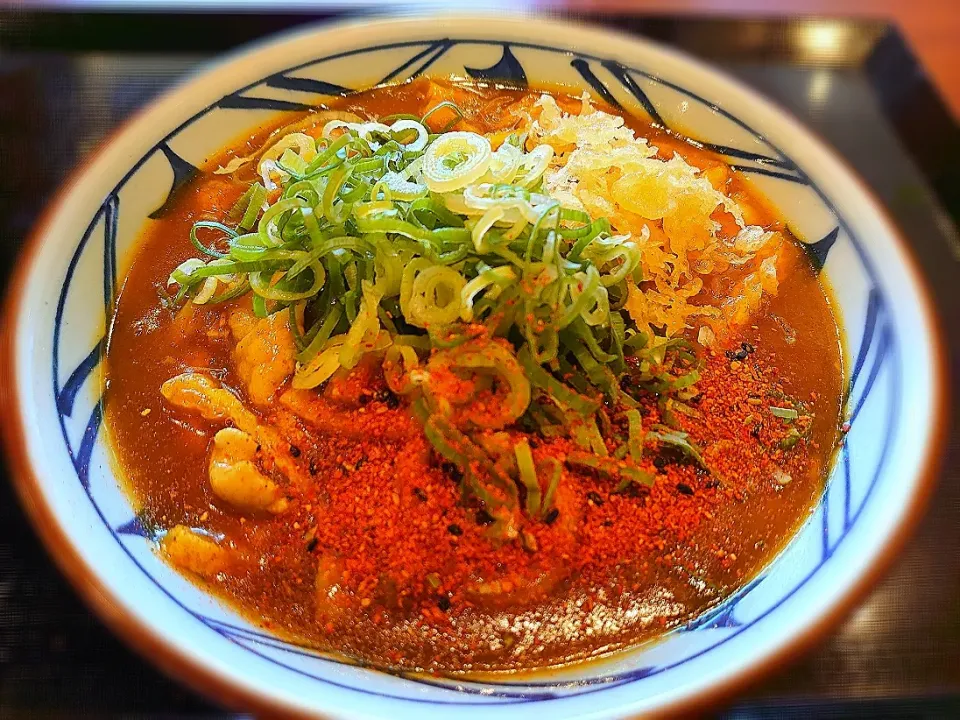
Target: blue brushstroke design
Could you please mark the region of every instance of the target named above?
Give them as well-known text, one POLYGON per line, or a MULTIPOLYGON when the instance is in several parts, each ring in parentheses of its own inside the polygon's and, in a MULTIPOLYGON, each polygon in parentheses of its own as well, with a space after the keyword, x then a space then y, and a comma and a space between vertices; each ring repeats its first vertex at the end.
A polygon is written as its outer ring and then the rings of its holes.
POLYGON ((237 635, 244 636, 259 642, 270 643, 279 641, 300 648, 317 652, 314 648, 306 644, 293 640, 280 641, 276 635, 265 632, 252 627, 244 627, 218 619, 210 618, 206 618, 206 622, 218 630, 237 635))
POLYGON ((860 397, 854 409, 850 415, 849 423, 854 423, 869 395, 872 387, 878 375, 883 364, 889 347, 892 341, 892 331, 888 323, 885 321, 881 327, 879 339, 870 372, 860 393, 860 397))
POLYGON ((844 532, 846 533, 850 528, 852 524, 850 518, 851 514, 852 492, 852 485, 850 455, 848 442, 844 438, 841 450, 841 454, 843 466, 845 495, 844 504, 844 532))
POLYGON ((424 72, 453 45, 452 41, 448 39, 443 39, 429 45, 427 48, 406 61, 383 78, 380 82, 385 83, 395 79, 410 67, 420 60, 424 60, 422 64, 406 76, 409 78, 415 78, 424 72))
MULTIPOLYGON (((80 258, 104 212, 104 208, 102 205, 85 230, 80 242, 70 260, 66 273, 66 278, 61 290, 55 315, 54 326, 52 361, 53 385, 55 401, 60 395, 61 391, 59 386, 60 368, 60 340, 68 289, 80 258)), ((64 416, 61 412, 61 423, 64 433, 64 439, 69 451, 69 443, 63 421, 64 416)), ((122 185, 118 185, 115 191, 116 193, 122 185)))
POLYGON ((100 361, 105 339, 101 339, 73 371, 58 394, 56 400, 58 411, 65 416, 71 416, 76 397, 81 387, 89 376, 98 365, 100 361))
MULTIPOLYGON (((349 662, 328 656, 306 643, 281 639, 275 635, 259 631, 252 628, 243 627, 205 616, 197 616, 205 625, 225 638, 247 650, 300 674, 313 678, 310 674, 265 654, 250 645, 256 645, 266 649, 276 650, 298 657, 305 657, 314 660, 339 666, 346 665, 362 668, 373 669, 361 663, 349 662)), ((491 694, 488 689, 481 686, 473 687, 468 683, 455 682, 455 690, 460 694, 487 696, 493 701, 498 698, 507 698, 512 699, 516 696, 501 694, 491 694)), ((399 673, 401 677, 438 688, 451 689, 450 681, 433 680, 408 673, 399 673)), ((549 691, 525 692, 522 698, 524 702, 553 699, 562 696, 559 692, 549 691)), ((556 689, 556 683, 545 686, 556 689)))
POLYGON ((309 78, 293 77, 278 73, 267 78, 265 83, 268 87, 285 90, 333 96, 344 96, 355 91, 343 86, 321 80, 309 78))
POLYGON ((874 338, 881 306, 879 292, 875 287, 871 287, 868 294, 867 307, 865 315, 864 328, 858 353, 850 378, 848 389, 848 397, 856 385, 861 371, 864 365, 874 338))
POLYGON ((715 629, 720 628, 736 628, 741 627, 745 624, 737 619, 734 614, 740 602, 744 598, 758 585, 765 579, 766 573, 761 573, 715 607, 694 618, 678 630, 682 632, 687 632, 703 628, 715 629))
POLYGON ((86 426, 78 450, 75 455, 71 448, 70 453, 74 459, 74 463, 81 486, 89 492, 89 470, 90 462, 102 420, 102 404, 99 399, 94 407, 86 426))
POLYGON ((832 553, 830 546, 830 529, 829 525, 830 505, 830 496, 832 483, 828 483, 822 499, 820 509, 822 513, 822 548, 820 564, 825 563, 832 553))
POLYGON ((501 81, 520 87, 526 87, 528 83, 527 77, 522 65, 517 59, 511 50, 508 44, 504 43, 502 56, 496 64, 487 68, 473 68, 464 66, 466 73, 475 79, 487 81, 501 81))
POLYGON ((139 517, 134 516, 132 519, 116 527, 114 531, 116 534, 137 536, 149 539, 153 539, 154 535, 146 530, 139 517))
POLYGON ((663 670, 663 666, 647 666, 631 671, 628 675, 611 675, 587 681, 574 680, 546 683, 534 681, 529 683, 492 682, 481 684, 474 681, 434 680, 427 676, 401 673, 400 677, 430 687, 452 691, 462 694, 475 695, 497 698, 509 698, 512 702, 501 702, 496 705, 507 705, 555 700, 562 700, 568 697, 590 694, 622 686, 657 674, 663 670), (491 692, 490 685, 500 688, 511 688, 514 694, 495 691, 491 692), (530 688, 552 688, 553 692, 543 691, 532 692, 530 688))
POLYGON ((115 193, 108 196, 103 206, 104 228, 103 235, 104 239, 103 252, 103 294, 106 323, 108 328, 113 309, 117 267, 116 250, 116 244, 119 204, 119 196, 115 193))
POLYGON ((577 70, 584 79, 602 99, 614 107, 622 108, 621 104, 596 75, 590 67, 589 63, 586 59, 580 58, 575 58, 570 63, 573 68, 577 70))
POLYGON ((836 227, 820 240, 813 243, 802 243, 803 247, 817 272, 822 271, 827 259, 828 254, 838 239, 840 230, 839 226, 836 227))
POLYGON ((805 175, 797 175, 765 168, 739 164, 731 164, 730 167, 735 170, 742 173, 751 173, 770 177, 791 182, 802 185, 810 185, 810 182, 805 175))
POLYGON ((743 624, 735 618, 736 602, 726 602, 713 610, 704 613, 682 628, 683 632, 705 629, 713 629, 734 628, 741 627, 743 624))
POLYGON ((611 73, 638 101, 650 117, 654 124, 668 130, 669 127, 658 111, 653 103, 631 75, 626 67, 619 62, 611 61, 605 61, 600 64, 611 73))
MULTIPOLYGON (((242 639, 235 633, 218 629, 210 619, 195 613, 191 613, 209 628, 222 637, 252 654, 298 675, 336 687, 371 695, 375 697, 405 700, 443 706, 447 705, 459 707, 470 706, 492 707, 498 705, 527 703, 564 697, 560 693, 552 692, 535 693, 525 692, 519 695, 491 692, 483 686, 472 687, 466 684, 449 685, 425 678, 415 677, 406 678, 421 684, 446 689, 461 695, 474 695, 486 698, 481 702, 474 702, 459 700, 439 700, 412 698, 408 696, 387 692, 379 692, 325 678, 320 678, 301 668, 289 664, 258 649, 242 639), (506 702, 496 702, 502 698, 506 702)), ((277 648, 299 656, 308 655, 312 658, 318 658, 315 654, 284 648, 277 648)), ((340 666, 351 664, 343 662, 330 660, 340 666)))
POLYGON ((220 100, 217 106, 222 109, 252 110, 283 111, 303 111, 313 109, 313 105, 304 103, 271 98, 251 97, 237 94, 227 96, 220 100))
POLYGON ((693 140, 694 143, 701 146, 705 149, 715 152, 719 154, 743 160, 747 160, 755 162, 763 166, 767 165, 776 167, 796 173, 799 177, 803 175, 794 163, 788 159, 776 158, 762 154, 725 145, 705 141, 693 140))
MULTIPOLYGON (((278 636, 251 628, 240 626, 199 614, 197 618, 217 633, 248 650, 255 651, 246 644, 250 643, 298 656, 336 665, 347 665, 372 669, 364 664, 340 659, 328 656, 309 644, 292 640, 282 640, 278 636)), ((445 689, 454 689, 461 694, 486 695, 492 699, 499 698, 515 699, 517 696, 504 693, 491 693, 483 684, 470 681, 445 680, 441 679, 435 680, 413 673, 397 673, 400 677, 433 687, 445 689)), ((522 697, 524 702, 558 698, 561 694, 549 690, 560 690, 562 685, 555 682, 544 682, 533 681, 522 683, 503 682, 503 687, 547 688, 548 691, 533 692, 525 691, 522 697)), ((657 668, 652 666, 637 670, 652 675, 657 668)), ((281 663, 296 672, 303 672, 281 663)), ((570 685, 580 685, 575 681, 570 685)))
POLYGON ((168 143, 164 142, 158 145, 158 149, 164 154, 173 172, 173 181, 171 187, 163 204, 147 216, 152 219, 158 219, 168 210, 178 189, 190 181, 199 171, 195 166, 181 157, 171 149, 168 143))

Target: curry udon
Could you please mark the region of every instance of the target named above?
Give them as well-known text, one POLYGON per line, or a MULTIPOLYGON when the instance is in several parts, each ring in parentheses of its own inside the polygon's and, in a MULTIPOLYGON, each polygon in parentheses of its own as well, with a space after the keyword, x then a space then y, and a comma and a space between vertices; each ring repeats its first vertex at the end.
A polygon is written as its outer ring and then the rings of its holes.
POLYGON ((106 424, 143 524, 168 562, 268 628, 309 645, 380 666, 447 672, 525 669, 588 658, 648 639, 702 612, 747 582, 782 547, 819 497, 839 433, 842 368, 837 322, 811 263, 774 208, 745 179, 709 151, 583 97, 420 78, 351 95, 324 110, 282 118, 214 158, 145 231, 118 299, 108 349, 106 424))

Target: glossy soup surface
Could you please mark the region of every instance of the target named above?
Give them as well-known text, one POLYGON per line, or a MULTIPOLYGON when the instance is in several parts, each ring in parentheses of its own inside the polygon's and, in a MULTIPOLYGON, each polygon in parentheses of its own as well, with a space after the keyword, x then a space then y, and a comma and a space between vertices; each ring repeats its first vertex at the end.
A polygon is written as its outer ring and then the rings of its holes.
MULTIPOLYGON (((803 250, 792 238, 782 249, 779 294, 765 301, 750 323, 716 349, 702 351, 705 363, 694 404, 699 417, 679 418, 717 472, 712 476, 672 456, 652 459, 657 481, 652 489, 615 494, 609 481, 588 473, 566 473, 557 501, 559 518, 533 528, 539 549, 534 554, 514 543, 497 547, 484 536, 483 516, 462 503, 452 470, 432 456, 406 405, 390 393, 374 368, 255 412, 290 441, 285 467, 300 488, 287 511, 277 516, 239 512, 213 495, 207 477, 209 445, 218 426, 167 405, 159 393, 163 382, 187 370, 202 370, 244 396, 233 357, 235 346, 223 306, 188 306, 176 313, 158 300, 173 267, 197 253, 187 236, 194 221, 205 218, 221 220, 255 175, 249 170, 230 176, 212 174, 217 165, 257 149, 276 128, 296 122, 311 131, 310 115, 297 115, 260 131, 216 159, 178 194, 169 212, 146 228, 119 296, 108 350, 107 423, 119 463, 144 523, 158 534, 178 524, 203 530, 231 551, 232 563, 203 584, 256 622, 305 644, 377 665, 447 672, 524 669, 588 658, 649 639, 711 607, 749 580, 783 547, 819 497, 838 436, 842 374, 839 334, 828 298, 803 250), (804 407, 803 439, 790 448, 781 447, 792 427, 767 411, 789 403, 804 407)), ((399 112, 421 115, 429 107, 423 82, 350 95, 336 106, 371 119, 399 112)), ((473 86, 458 99, 479 132, 495 131, 504 108, 523 98, 524 92, 473 86)), ((655 129, 627 120, 667 158, 676 152, 701 170, 724 169, 719 158, 655 129)), ((788 233, 773 209, 740 177, 731 173, 723 187, 751 213, 750 222, 788 233)), ((658 419, 655 397, 641 409, 645 425, 658 419)), ((722 283, 710 291, 722 297, 722 283)))

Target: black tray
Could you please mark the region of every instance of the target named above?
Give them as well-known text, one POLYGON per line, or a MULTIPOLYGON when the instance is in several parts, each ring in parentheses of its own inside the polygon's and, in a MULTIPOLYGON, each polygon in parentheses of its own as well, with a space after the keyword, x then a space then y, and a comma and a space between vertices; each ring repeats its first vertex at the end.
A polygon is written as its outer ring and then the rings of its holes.
MULTIPOLYGON (((951 357, 960 357, 960 239, 956 227, 960 213, 960 132, 897 29, 881 23, 828 20, 703 20, 607 15, 580 19, 649 36, 704 58, 775 99, 830 142, 870 184, 904 229, 931 283, 948 332, 951 357), (835 46, 817 41, 827 36, 842 39, 835 46)), ((36 14, 0 11, 0 244, 4 281, 30 228, 70 169, 130 114, 216 54, 265 35, 319 18, 287 15, 36 14)), ((803 660, 775 672, 725 712, 746 718, 826 716, 960 717, 960 451, 954 425, 940 487, 923 524, 890 575, 849 620, 803 660)), ((118 641, 93 617, 58 573, 20 510, 9 482, 0 483, 0 718, 127 715, 211 717, 228 714, 168 679, 118 641)))

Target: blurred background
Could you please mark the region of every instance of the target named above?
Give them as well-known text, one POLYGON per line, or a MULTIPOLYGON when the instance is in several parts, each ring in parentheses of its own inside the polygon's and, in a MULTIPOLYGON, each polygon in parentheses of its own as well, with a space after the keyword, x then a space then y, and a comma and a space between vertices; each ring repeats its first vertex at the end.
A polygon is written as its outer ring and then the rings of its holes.
MULTIPOLYGON (((576 0, 532 3, 502 1, 469 6, 534 11, 612 27, 658 40, 706 60, 773 98, 821 135, 863 176, 903 228, 932 286, 948 334, 952 358, 960 357, 960 86, 960 0, 576 0)), ((364 0, 336 3, 297 1, 276 2, 79 0, 72 2, 0 3, 0 275, 4 283, 27 233, 68 172, 129 115, 217 55, 268 35, 302 25, 385 12, 423 14, 460 5, 429 2, 393 4, 364 0)), ((821 717, 960 718, 960 447, 954 430, 937 495, 922 526, 891 573, 853 616, 810 655, 779 671, 717 714, 739 718, 821 717)), ((9 482, 0 483, 0 718, 73 717, 235 717, 231 713, 173 683, 120 643, 86 610, 52 564, 20 510, 9 482)))

